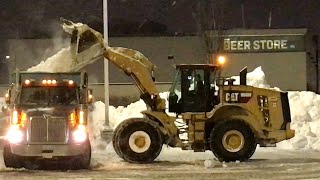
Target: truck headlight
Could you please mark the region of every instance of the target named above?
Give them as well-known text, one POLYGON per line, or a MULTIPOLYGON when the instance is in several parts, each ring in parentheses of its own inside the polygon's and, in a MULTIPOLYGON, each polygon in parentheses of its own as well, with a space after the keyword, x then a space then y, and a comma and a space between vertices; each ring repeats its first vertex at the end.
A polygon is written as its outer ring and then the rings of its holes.
POLYGON ((21 130, 19 129, 19 125, 11 125, 8 132, 7 131, 6 138, 9 142, 10 143, 15 144, 20 143, 23 139, 23 134, 21 130))
POLYGON ((73 132, 73 138, 75 142, 80 143, 81 143, 87 140, 87 136, 86 127, 83 125, 78 125, 77 129, 73 132))

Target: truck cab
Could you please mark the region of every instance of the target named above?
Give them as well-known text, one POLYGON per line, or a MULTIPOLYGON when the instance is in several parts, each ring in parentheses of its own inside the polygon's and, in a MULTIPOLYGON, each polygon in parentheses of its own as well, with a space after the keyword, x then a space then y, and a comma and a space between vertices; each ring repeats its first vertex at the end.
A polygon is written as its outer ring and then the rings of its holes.
POLYGON ((23 167, 26 161, 43 159, 48 160, 66 160, 72 167, 88 168, 90 164, 91 154, 91 149, 87 131, 88 107, 92 100, 91 90, 88 89, 88 75, 84 72, 58 73, 34 72, 14 72, 12 79, 12 85, 6 94, 6 99, 9 115, 9 127, 6 136, 7 141, 4 147, 4 161, 6 166, 16 168, 23 167))

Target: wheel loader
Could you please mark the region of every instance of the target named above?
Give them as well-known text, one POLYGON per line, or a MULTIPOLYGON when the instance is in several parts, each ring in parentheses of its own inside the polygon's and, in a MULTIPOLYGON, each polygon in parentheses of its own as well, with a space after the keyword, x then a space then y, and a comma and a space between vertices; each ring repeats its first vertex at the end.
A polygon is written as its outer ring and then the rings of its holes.
POLYGON ((75 23, 65 19, 61 19, 61 24, 65 31, 71 34, 71 48, 73 60, 73 69, 77 70, 88 64, 93 62, 102 57, 114 64, 130 77, 138 88, 144 101, 148 108, 142 112, 144 118, 130 118, 123 121, 116 127, 113 137, 113 146, 117 154, 127 162, 136 163, 150 163, 158 156, 164 144, 173 147, 179 147, 184 150, 193 150, 197 152, 203 152, 210 149, 220 161, 246 161, 252 156, 258 144, 263 147, 275 146, 279 142, 294 137, 295 131, 290 129, 291 116, 287 92, 254 87, 246 84, 246 68, 240 72, 240 84, 235 84, 233 79, 224 78, 220 76, 223 66, 210 64, 182 64, 176 65, 176 76, 169 93, 167 101, 159 96, 159 92, 156 87, 154 74, 155 66, 141 53, 132 49, 117 47, 110 47, 104 42, 102 34, 96 31, 85 24, 75 23))

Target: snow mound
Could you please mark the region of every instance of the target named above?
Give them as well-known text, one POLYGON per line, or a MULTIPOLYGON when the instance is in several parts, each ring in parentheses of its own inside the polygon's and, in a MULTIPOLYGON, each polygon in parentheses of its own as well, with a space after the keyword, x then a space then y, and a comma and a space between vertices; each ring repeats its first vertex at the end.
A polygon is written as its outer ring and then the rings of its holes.
POLYGON ((27 71, 32 72, 68 72, 72 70, 72 58, 70 50, 70 46, 69 48, 64 48, 62 49, 54 55, 50 57, 46 60, 45 61, 41 61, 39 64, 28 69, 27 70, 27 71))
POLYGON ((320 107, 319 109, 320 101, 320 95, 313 92, 309 92, 303 91, 301 92, 295 91, 288 93, 290 106, 292 122, 291 125, 291 129, 294 129, 296 132, 295 137, 289 140, 283 141, 277 144, 278 148, 286 149, 301 150, 320 150, 320 107))

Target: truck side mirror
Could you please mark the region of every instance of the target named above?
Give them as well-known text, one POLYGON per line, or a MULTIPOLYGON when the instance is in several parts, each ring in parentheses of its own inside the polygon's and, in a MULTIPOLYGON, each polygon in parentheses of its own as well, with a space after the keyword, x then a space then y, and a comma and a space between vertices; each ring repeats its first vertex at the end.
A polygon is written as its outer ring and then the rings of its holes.
POLYGON ((11 91, 12 90, 8 89, 5 95, 5 102, 6 104, 10 104, 11 92, 11 91))
POLYGON ((92 96, 93 90, 92 89, 88 89, 87 96, 87 100, 89 104, 92 104, 93 102, 93 94, 92 96))

